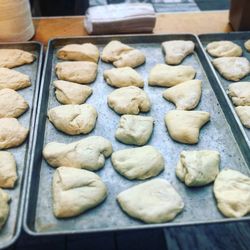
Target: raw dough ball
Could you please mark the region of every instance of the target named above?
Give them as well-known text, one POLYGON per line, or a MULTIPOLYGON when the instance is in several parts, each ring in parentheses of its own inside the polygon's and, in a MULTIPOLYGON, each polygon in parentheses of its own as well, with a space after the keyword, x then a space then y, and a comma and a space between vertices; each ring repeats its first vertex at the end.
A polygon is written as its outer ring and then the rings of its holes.
POLYGON ((87 84, 92 82, 96 79, 97 71, 97 64, 92 62, 80 61, 76 62, 65 62, 57 63, 56 67, 56 71, 57 77, 61 80, 71 81, 74 82, 82 84, 87 84))
POLYGON ((19 146, 20 145, 25 141, 28 135, 28 132, 29 130, 25 128, 19 123, 17 119, 13 118, 1 118, 0 121, 0 149, 5 149, 19 146))
POLYGON ((7 220, 7 219, 9 215, 9 207, 8 203, 10 200, 10 198, 8 194, 0 188, 0 230, 1 230, 7 220))
POLYGON ((5 188, 13 188, 17 179, 16 164, 14 156, 9 152, 4 151, 0 151, 0 187, 5 188))
POLYGON ((114 168, 122 175, 131 180, 136 179, 144 180, 158 175, 164 168, 164 159, 162 155, 158 150, 151 146, 142 146, 144 147, 133 148, 117 151, 113 153, 111 158, 114 168))
POLYGON ((99 58, 99 53, 98 48, 94 45, 90 43, 85 43, 83 44, 69 44, 63 47, 57 51, 57 57, 60 59, 64 60, 81 61, 89 61, 97 63, 99 58))
POLYGON ((66 167, 59 167, 55 172, 53 178, 53 184, 52 188, 53 196, 53 207, 54 215, 59 218, 65 218, 75 216, 80 214, 90 209, 95 207, 99 204, 106 198, 107 194, 107 189, 105 185, 102 181, 100 177, 94 173, 86 170, 66 167))
POLYGON ((242 123, 246 128, 250 128, 250 106, 239 106, 235 108, 236 112, 240 119, 242 123))
POLYGON ((186 81, 191 80, 195 77, 196 72, 192 66, 170 66, 163 64, 157 64, 152 68, 150 72, 148 81, 149 85, 154 86, 171 87, 186 81))
POLYGON ((171 64, 173 65, 180 64, 189 54, 193 53, 195 46, 195 45, 192 41, 178 40, 174 40, 170 41, 167 41, 162 43, 162 46, 165 53, 165 60, 167 64, 171 64))
POLYGON ((80 105, 64 105, 58 106, 49 110, 48 113, 48 117, 49 119, 57 129, 67 134, 72 135, 82 134, 86 134, 90 132, 94 129, 96 123, 97 115, 98 115, 96 109, 91 105, 87 104, 84 104, 80 105))
POLYGON ((35 56, 32 54, 28 52, 18 49, 0 49, 0 67, 12 68, 26 64, 30 64, 31 63, 35 60, 35 56))
POLYGON ((121 207, 128 215, 137 219, 141 220, 146 223, 161 223, 173 220, 184 208, 184 204, 180 196, 170 184, 170 183, 163 179, 152 179, 154 180, 147 181, 141 184, 137 185, 122 192, 116 197, 121 207))
POLYGON ((55 91, 56 97, 59 102, 63 104, 83 104, 92 93, 92 89, 88 86, 78 84, 71 82, 60 80, 56 80, 58 81, 54 81, 55 91))
POLYGON ((198 143, 199 138, 199 134, 201 127, 209 121, 210 117, 209 113, 208 112, 200 111, 189 111, 175 110, 171 110, 166 114, 165 119, 165 123, 169 133, 172 139, 179 142, 189 144, 193 144, 198 143))
POLYGON ((209 43, 206 48, 207 52, 212 56, 217 57, 238 57, 242 55, 242 50, 240 46, 230 41, 215 41, 209 43))
POLYGON ((207 150, 202 150, 198 151, 183 151, 181 152, 179 161, 176 168, 176 174, 178 178, 188 186, 202 186, 210 183, 214 181, 219 172, 220 159, 220 155, 217 151, 207 150))
POLYGON ((191 80, 179 84, 168 89, 163 92, 163 97, 167 100, 175 104, 177 109, 184 110, 190 110, 195 108, 198 104, 200 100, 202 91, 201 81, 199 80, 191 80))
POLYGON ((248 60, 246 58, 242 57, 222 57, 213 60, 212 63, 219 72, 225 79, 233 81, 238 81, 248 75, 250 71, 250 64, 248 60))
POLYGON ((130 86, 128 87, 123 87, 116 90, 111 93, 108 97, 108 103, 109 107, 119 114, 137 114, 140 112, 147 112, 150 110, 151 106, 150 100, 146 92, 139 88, 134 86, 130 86))
POLYGON ((10 89, 17 90, 25 88, 31 86, 31 82, 29 76, 24 74, 17 71, 6 68, 1 68, 0 66, 0 89, 8 88, 10 89))
POLYGON ((230 169, 223 169, 219 174, 216 179, 214 183, 214 194, 216 198, 217 202, 218 209, 227 217, 234 217, 238 218, 244 216, 250 212, 250 179, 249 177, 237 171, 230 169))
POLYGON ((144 85, 144 81, 142 77, 133 69, 129 67, 124 67, 122 68, 114 68, 107 70, 104 71, 104 78, 108 84, 114 87, 119 87, 117 88, 131 86, 143 87, 144 85))
POLYGON ((250 52, 250 40, 247 40, 244 44, 245 47, 248 52, 250 52))
POLYGON ((116 139, 126 144, 140 145, 145 145, 148 141, 153 131, 154 119, 151 117, 142 116, 136 115, 122 115, 120 119, 119 125, 116 131, 115 135, 116 139))
POLYGON ((23 114, 28 108, 29 106, 28 104, 22 96, 15 91, 11 89, 6 89, 8 88, 0 90, 0 118, 7 117, 11 117, 16 118, 23 114))
POLYGON ((230 84, 227 92, 230 97, 232 98, 232 102, 237 106, 250 106, 250 82, 238 82, 230 84))
POLYGON ((45 147, 43 151, 43 155, 46 160, 51 166, 56 167, 64 166, 66 167, 81 168, 94 171, 99 169, 103 167, 105 163, 105 158, 109 157, 112 153, 112 144, 106 139, 102 137, 98 136, 93 136, 68 144, 54 142, 48 143, 45 147))

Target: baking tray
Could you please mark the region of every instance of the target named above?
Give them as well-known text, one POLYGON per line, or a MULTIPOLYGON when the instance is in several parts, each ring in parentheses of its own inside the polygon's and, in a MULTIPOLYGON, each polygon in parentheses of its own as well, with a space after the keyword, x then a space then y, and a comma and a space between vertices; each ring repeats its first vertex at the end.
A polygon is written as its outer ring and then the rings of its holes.
POLYGON ((18 180, 14 189, 3 189, 11 196, 10 208, 10 212, 9 217, 4 227, 0 232, 0 249, 4 248, 13 244, 18 237, 20 233, 22 224, 23 214, 23 209, 25 196, 25 192, 27 184, 27 176, 31 152, 31 145, 34 129, 35 113, 37 105, 38 94, 40 79, 42 63, 43 47, 39 42, 26 42, 22 43, 0 43, 0 49, 7 48, 15 48, 24 50, 32 53, 36 56, 36 60, 31 64, 29 64, 13 68, 15 70, 26 74, 30 76, 32 84, 30 87, 16 91, 21 94, 28 103, 30 108, 22 115, 18 119, 21 124, 25 127, 30 129, 29 136, 25 142, 21 146, 14 148, 5 150, 10 152, 14 155, 16 162, 17 166, 18 180))
MULTIPOLYGON (((231 129, 209 82, 214 82, 214 77, 205 58, 205 55, 196 36, 188 34, 180 34, 178 35, 142 35, 63 38, 54 39, 49 42, 42 79, 36 123, 35 134, 33 143, 27 202, 24 217, 24 228, 30 235, 47 235, 95 232, 163 227, 217 222, 234 221, 233 219, 225 219, 217 209, 212 190, 212 185, 199 188, 188 188, 175 177, 175 169, 181 150, 211 149, 220 151, 222 160, 221 167, 230 167, 249 175, 248 165, 234 137, 237 132, 231 129), (197 78, 203 81, 202 99, 196 110, 202 110, 210 112, 212 121, 201 129, 200 142, 196 145, 186 145, 174 142, 167 133, 164 123, 164 116, 167 111, 174 109, 174 105, 163 99, 162 94, 165 88, 151 87, 146 84, 144 89, 148 93, 153 105, 151 111, 144 115, 152 115, 155 120, 154 132, 148 144, 152 145, 159 149, 166 159, 166 170, 157 177, 168 179, 182 196, 185 203, 184 211, 173 221, 165 224, 145 224, 129 217, 120 209, 115 199, 118 193, 143 181, 129 181, 114 171, 109 158, 104 168, 97 172, 106 184, 109 191, 107 199, 99 206, 79 216, 68 219, 57 219, 53 216, 51 188, 52 178, 55 169, 49 166, 42 157, 42 148, 49 142, 54 141, 69 143, 94 135, 103 136, 111 141, 115 151, 133 147, 121 143, 115 140, 114 135, 120 116, 108 107, 106 103, 107 95, 115 89, 106 84, 103 78, 103 70, 114 67, 99 60, 98 75, 96 81, 90 85, 93 89, 93 94, 86 102, 94 105, 98 111, 99 115, 95 129, 88 135, 70 136, 56 130, 46 118, 47 109, 60 105, 55 98, 52 82, 56 79, 55 72, 55 64, 59 61, 55 55, 56 51, 65 44, 91 42, 97 45, 101 51, 111 39, 116 39, 141 50, 145 53, 147 60, 146 64, 135 69, 143 76, 146 83, 149 70, 157 63, 164 63, 164 56, 161 49, 161 41, 179 39, 192 40, 196 46, 195 53, 184 60, 183 65, 193 65, 197 71, 197 78)), ((245 217, 241 220, 250 219, 245 217)))

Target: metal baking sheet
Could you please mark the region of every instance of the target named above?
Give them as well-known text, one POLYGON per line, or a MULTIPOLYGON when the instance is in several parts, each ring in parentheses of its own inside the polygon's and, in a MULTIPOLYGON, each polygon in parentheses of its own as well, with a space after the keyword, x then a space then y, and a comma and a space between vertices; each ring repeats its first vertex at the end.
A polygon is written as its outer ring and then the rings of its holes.
POLYGON ((14 189, 3 189, 8 193, 11 198, 10 207, 10 213, 7 221, 4 227, 0 232, 0 249, 4 248, 13 244, 18 237, 20 233, 22 224, 23 214, 23 210, 25 194, 25 190, 27 186, 26 180, 27 173, 27 169, 29 165, 31 145, 34 126, 34 119, 35 115, 36 103, 38 96, 38 90, 40 79, 42 60, 43 47, 40 43, 36 42, 28 42, 24 43, 0 43, 0 49, 11 48, 13 49, 16 48, 24 50, 30 52, 36 56, 36 60, 31 64, 29 64, 18 67, 12 68, 15 70, 30 76, 32 84, 30 87, 20 90, 17 92, 22 95, 29 105, 29 109, 22 115, 18 119, 21 124, 25 127, 30 129, 29 136, 27 140, 20 146, 15 148, 5 150, 10 152, 14 155, 16 162, 17 166, 18 180, 14 189))
MULTIPOLYGON (((29 180, 28 199, 25 214, 24 228, 29 234, 38 235, 66 234, 88 232, 99 232, 113 230, 120 230, 150 228, 174 226, 203 223, 233 221, 223 217, 217 209, 212 190, 212 185, 199 188, 188 188, 175 177, 175 169, 181 150, 211 149, 220 151, 221 157, 221 168, 230 167, 249 175, 248 166, 234 136, 235 131, 232 131, 211 86, 210 82, 214 80, 213 74, 204 72, 211 72, 203 51, 200 46, 196 36, 187 34, 179 35, 147 35, 88 37, 54 39, 49 43, 43 75, 38 108, 29 180), (110 41, 116 39, 143 51, 147 59, 146 64, 141 66, 136 69, 144 78, 146 84, 144 88, 152 102, 152 108, 150 112, 144 115, 151 116, 156 120, 153 134, 148 144, 155 146, 165 157, 166 168, 158 177, 168 179, 183 198, 185 203, 184 211, 171 222, 163 224, 145 224, 128 216, 121 210, 116 202, 116 197, 118 193, 143 181, 129 181, 117 173, 113 168, 109 159, 107 160, 104 168, 97 172, 108 187, 109 193, 107 199, 100 205, 79 216, 68 219, 56 219, 53 214, 51 189, 52 177, 55 169, 49 166, 42 157, 42 148, 48 143, 54 141, 69 143, 94 135, 102 136, 110 140, 115 151, 126 148, 130 148, 133 146, 125 145, 115 140, 114 135, 120 117, 106 105, 107 97, 114 89, 105 83, 103 76, 103 70, 114 67, 99 60, 98 76, 95 82, 90 85, 93 89, 93 95, 86 101, 95 106, 99 114, 96 127, 89 135, 70 136, 56 130, 46 117, 47 110, 60 104, 56 101, 52 82, 56 79, 55 66, 59 61, 56 57, 56 51, 65 44, 91 42, 97 45, 100 51, 110 41), (211 120, 201 131, 199 144, 195 145, 187 145, 174 142, 167 133, 164 123, 164 116, 167 111, 174 109, 174 105, 163 99, 162 94, 164 88, 147 86, 147 78, 150 70, 156 63, 164 63, 164 56, 161 49, 161 42, 175 39, 192 40, 196 46, 195 52, 184 60, 183 65, 192 65, 197 71, 196 79, 201 79, 203 88, 201 101, 196 109, 207 111, 211 114, 211 120)), ((241 220, 250 219, 245 217, 241 220)))

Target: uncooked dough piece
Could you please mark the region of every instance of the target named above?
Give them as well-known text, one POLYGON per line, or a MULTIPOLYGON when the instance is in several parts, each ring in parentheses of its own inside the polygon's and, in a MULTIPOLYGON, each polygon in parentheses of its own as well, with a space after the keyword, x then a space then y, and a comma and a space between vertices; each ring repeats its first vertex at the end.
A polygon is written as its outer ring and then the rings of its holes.
POLYGON ((112 144, 106 139, 102 137, 98 136, 93 136, 68 144, 54 142, 48 143, 45 147, 43 151, 43 155, 46 160, 51 166, 56 167, 64 166, 67 167, 81 168, 94 171, 99 169, 103 167, 105 163, 105 158, 109 157, 112 153, 113 149, 112 148, 112 144))
POLYGON ((57 129, 67 134, 71 135, 86 134, 90 132, 94 129, 96 123, 97 115, 98 115, 96 109, 91 105, 87 104, 83 104, 81 105, 64 105, 58 106, 49 110, 48 113, 48 117, 49 119, 57 129))
POLYGON ((246 58, 242 57, 220 57, 222 58, 217 58, 212 61, 212 63, 218 71, 225 79, 233 81, 238 81, 248 75, 250 71, 250 64, 248 60, 246 58))
POLYGON ((164 159, 162 155, 158 150, 151 146, 144 146, 142 147, 126 149, 114 152, 111 157, 112 163, 115 169, 122 175, 131 180, 135 179, 144 180, 158 175, 164 168, 164 159))
POLYGON ((162 43, 162 46, 165 53, 165 60, 167 64, 169 64, 176 65, 181 63, 189 54, 193 53, 195 46, 195 45, 192 41, 178 40, 174 40, 170 41, 167 41, 162 43))
POLYGON ((76 62, 65 62, 57 63, 56 67, 56 71, 57 77, 61 80, 71 81, 74 82, 82 84, 88 84, 92 82, 96 79, 97 71, 97 64, 92 62, 82 61, 78 61, 76 62))
POLYGON ((5 149, 19 146, 20 145, 25 141, 28 135, 29 130, 25 128, 20 124, 16 118, 1 118, 0 121, 0 149, 5 149))
POLYGON ((83 104, 92 93, 92 89, 88 86, 78 84, 71 82, 60 80, 56 80, 55 82, 54 80, 55 91, 56 97, 59 102, 63 104, 83 104))
POLYGON ((191 66, 185 66, 179 65, 181 66, 171 66, 163 64, 157 64, 152 68, 150 72, 148 81, 149 85, 154 86, 171 87, 186 81, 191 80, 195 77, 196 72, 194 68, 191 66))
POLYGON ((139 88, 134 86, 130 86, 128 87, 123 87, 116 90, 111 93, 108 97, 108 103, 109 107, 119 114, 137 114, 140 112, 147 112, 150 110, 151 106, 150 100, 146 92, 139 88))
POLYGON ((166 114, 165 119, 165 123, 169 133, 172 139, 179 142, 189 144, 193 144, 198 143, 199 139, 199 134, 201 127, 209 121, 210 117, 210 116, 208 112, 200 111, 191 111, 175 110, 171 110, 166 114))
POLYGON ((193 186, 202 186, 210 183, 214 181, 219 172, 220 159, 220 155, 217 151, 207 150, 202 150, 198 151, 181 151, 179 162, 177 163, 176 172, 177 177, 188 186, 192 187, 193 186))
POLYGON ((1 230, 8 218, 9 214, 9 204, 8 204, 10 200, 10 198, 8 194, 0 188, 0 230, 1 230))
POLYGON ((28 108, 29 106, 28 104, 23 97, 14 90, 5 88, 7 89, 4 89, 0 90, 0 118, 7 117, 11 117, 16 118, 23 114, 28 108))
POLYGON ((122 115, 120 119, 118 127, 115 134, 116 139, 126 144, 139 145, 137 146, 145 145, 148 141, 153 131, 154 119, 151 117, 142 116, 136 115, 122 115))
POLYGON ((232 102, 237 106, 250 106, 250 82, 238 82, 230 84, 227 92, 230 97, 232 98, 232 102))
POLYGON ((163 92, 163 97, 167 100, 175 104, 177 109, 184 110, 189 110, 193 109, 197 106, 199 102, 201 97, 202 89, 201 81, 199 80, 191 80, 179 84, 168 89, 163 92))
POLYGON ((230 169, 223 169, 219 174, 216 179, 214 183, 214 194, 216 198, 217 202, 218 209, 227 217, 234 217, 238 218, 243 216, 249 213, 250 211, 250 178, 243 174, 238 171, 230 169))
POLYGON ((130 67, 123 67, 121 68, 114 68, 107 70, 104 71, 104 78, 108 84, 114 87, 119 87, 117 88, 131 86, 143 87, 144 85, 144 81, 142 77, 133 69, 130 67))
POLYGON ((3 188, 13 188, 17 179, 16 164, 14 156, 10 152, 4 151, 0 151, 0 187, 3 188))
POLYGON ((91 43, 84 43, 82 44, 70 44, 66 45, 57 51, 57 56, 59 59, 73 61, 89 61, 97 63, 99 58, 99 51, 97 47, 91 43))
POLYGON ((245 47, 248 52, 250 52, 250 39, 248 40, 244 43, 244 45, 245 47))
POLYGON ((31 53, 18 49, 0 49, 0 67, 12 68, 26 64, 30 64, 31 63, 35 60, 35 56, 31 53))
POLYGON ((17 71, 6 68, 0 67, 0 89, 7 88, 15 90, 17 90, 25 88, 31 86, 30 76, 24 74, 17 71))
POLYGON ((206 48, 207 52, 212 56, 217 57, 238 57, 242 55, 242 50, 240 46, 230 41, 215 41, 209 43, 206 48))
POLYGON ((65 218, 75 216, 85 212, 85 211, 95 207, 101 203, 105 199, 107 195, 107 189, 105 185, 102 181, 100 177, 94 173, 83 169, 79 169, 66 167, 59 167, 55 172, 53 178, 52 190, 53 194, 53 207, 54 215, 58 218, 65 218))
POLYGON ((145 182, 141 184, 137 185, 122 192, 117 196, 117 199, 123 211, 124 211, 130 216, 137 219, 141 220, 146 223, 161 223, 173 220, 184 208, 184 203, 181 197, 171 185, 169 182, 163 179, 154 179, 145 182))
POLYGON ((235 108, 236 112, 240 119, 242 123, 246 128, 250 128, 250 106, 239 106, 235 108))

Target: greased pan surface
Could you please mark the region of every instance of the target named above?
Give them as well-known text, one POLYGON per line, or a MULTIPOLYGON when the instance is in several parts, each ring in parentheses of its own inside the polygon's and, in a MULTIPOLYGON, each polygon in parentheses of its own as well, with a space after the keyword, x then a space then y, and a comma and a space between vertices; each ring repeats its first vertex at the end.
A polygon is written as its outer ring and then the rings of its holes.
POLYGON ((54 39, 49 43, 44 70, 39 100, 39 105, 36 120, 36 129, 33 143, 27 202, 25 212, 24 228, 31 235, 44 235, 89 232, 99 232, 111 230, 120 230, 150 228, 202 223, 231 221, 222 216, 217 209, 212 190, 212 185, 193 189, 185 187, 175 176, 175 169, 181 150, 211 149, 219 151, 221 155, 221 168, 230 167, 247 174, 249 170, 242 154, 234 137, 234 133, 229 126, 208 79, 215 81, 196 36, 180 34, 182 35, 156 35, 114 36, 71 38, 54 39), (126 148, 130 148, 133 146, 125 145, 115 140, 114 135, 120 116, 107 106, 107 96, 115 89, 107 85, 103 78, 103 70, 114 67, 99 60, 98 75, 96 81, 90 85, 93 89, 93 94, 86 102, 95 106, 98 112, 98 117, 96 128, 88 135, 70 136, 56 130, 46 117, 47 109, 60 105, 55 98, 53 82, 56 78, 55 71, 55 64, 60 61, 56 57, 56 51, 66 44, 91 42, 97 45, 100 51, 110 41, 115 39, 119 40, 143 51, 147 59, 146 64, 141 66, 136 69, 143 77, 146 83, 144 88, 152 101, 152 108, 150 112, 142 115, 151 116, 156 120, 153 134, 148 144, 155 146, 165 157, 166 168, 158 177, 168 179, 183 198, 185 203, 184 211, 173 221, 165 224, 145 224, 129 217, 121 211, 116 201, 117 194, 126 189, 143 181, 129 181, 117 173, 113 168, 109 159, 107 160, 104 168, 97 172, 108 187, 108 198, 100 205, 79 216, 68 219, 56 219, 53 214, 51 189, 52 177, 55 169, 49 166, 42 157, 43 146, 52 141, 70 143, 94 135, 102 136, 110 140, 115 151, 126 148), (201 130, 200 141, 197 145, 186 145, 174 142, 167 133, 164 123, 164 116, 167 111, 174 109, 174 105, 163 99, 162 94, 164 88, 148 86, 147 79, 150 69, 157 63, 164 63, 164 56, 161 49, 161 42, 176 39, 192 40, 196 46, 195 53, 185 59, 182 65, 192 65, 197 71, 196 79, 202 80, 202 99, 196 110, 208 111, 211 115, 211 121, 201 130))

